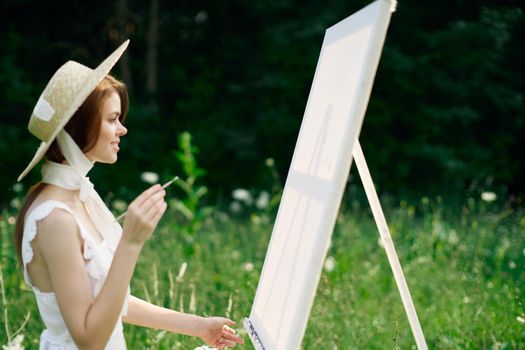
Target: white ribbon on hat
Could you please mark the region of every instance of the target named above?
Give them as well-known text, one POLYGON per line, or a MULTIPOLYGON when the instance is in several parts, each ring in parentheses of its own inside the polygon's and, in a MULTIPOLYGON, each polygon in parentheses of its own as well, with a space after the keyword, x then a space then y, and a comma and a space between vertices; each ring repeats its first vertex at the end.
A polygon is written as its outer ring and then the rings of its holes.
POLYGON ((40 96, 39 100, 37 102, 33 111, 33 114, 38 118, 44 121, 49 121, 55 113, 55 110, 43 96, 40 96))
POLYGON ((120 240, 122 233, 122 228, 96 191, 87 174, 93 166, 95 162, 90 161, 67 132, 63 129, 57 136, 57 141, 62 153, 69 164, 61 164, 47 160, 42 167, 42 182, 55 185, 68 190, 79 190, 79 198, 84 204, 90 217, 98 231, 102 236, 107 246, 114 252, 120 240))

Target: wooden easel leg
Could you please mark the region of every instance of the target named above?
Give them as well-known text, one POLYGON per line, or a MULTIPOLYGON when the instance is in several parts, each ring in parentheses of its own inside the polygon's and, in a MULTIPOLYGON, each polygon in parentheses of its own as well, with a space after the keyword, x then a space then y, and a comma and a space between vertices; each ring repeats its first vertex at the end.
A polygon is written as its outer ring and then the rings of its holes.
POLYGON ((357 165, 358 171, 361 179, 378 229, 398 288, 417 346, 419 350, 428 350, 427 345, 416 312, 401 266, 393 243, 385 217, 383 212, 368 168, 358 139, 356 138, 353 149, 353 156, 357 165))

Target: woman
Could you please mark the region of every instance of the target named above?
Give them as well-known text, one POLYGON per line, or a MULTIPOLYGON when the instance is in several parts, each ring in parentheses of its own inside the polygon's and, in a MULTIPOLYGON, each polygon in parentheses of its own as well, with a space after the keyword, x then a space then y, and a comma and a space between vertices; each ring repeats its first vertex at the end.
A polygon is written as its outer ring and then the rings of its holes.
POLYGON ((143 192, 130 204, 122 229, 97 193, 86 175, 95 162, 116 163, 120 138, 128 133, 123 124, 128 108, 128 97, 125 85, 107 74, 129 44, 127 40, 96 69, 92 70, 73 61, 66 62, 54 75, 44 90, 34 109, 28 128, 42 142, 30 164, 19 177, 19 182, 43 157, 48 158, 42 167, 42 181, 30 190, 18 218, 15 230, 15 242, 24 271, 25 280, 33 288, 41 316, 47 328, 41 335, 40 349, 126 349, 122 327, 122 322, 200 337, 208 344, 220 348, 244 343, 230 327, 234 322, 226 318, 214 317, 205 318, 178 312, 153 305, 129 294, 129 283, 142 247, 166 210, 165 191, 157 184, 143 192))

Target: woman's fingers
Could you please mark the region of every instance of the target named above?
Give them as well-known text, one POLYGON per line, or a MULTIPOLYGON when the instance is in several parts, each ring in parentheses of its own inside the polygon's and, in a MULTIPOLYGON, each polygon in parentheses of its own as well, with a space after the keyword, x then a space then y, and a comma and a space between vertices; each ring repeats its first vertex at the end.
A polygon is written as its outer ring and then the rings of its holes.
POLYGON ((151 234, 153 230, 157 225, 160 218, 164 213, 167 207, 164 198, 167 192, 159 185, 154 185, 145 191, 135 199, 133 203, 128 208, 128 215, 124 223, 124 229, 127 235, 131 240, 133 242, 143 243, 151 234))
POLYGON ((225 330, 223 330, 222 333, 222 339, 224 339, 226 345, 231 347, 235 345, 236 344, 243 344, 244 342, 244 340, 240 337, 236 335, 225 330), (233 345, 228 345, 231 344, 233 345))
POLYGON ((146 200, 153 194, 161 190, 162 186, 158 184, 152 186, 148 189, 141 193, 134 201, 138 207, 141 207, 145 201, 146 200))
POLYGON ((163 198, 165 197, 166 193, 164 189, 160 189, 159 191, 152 194, 141 203, 143 204, 139 206, 140 209, 145 211, 146 212, 159 201, 164 199, 163 198))
POLYGON ((236 324, 237 323, 229 319, 225 319, 225 321, 224 322, 226 326, 232 326, 236 324))
POLYGON ((163 190, 152 195, 145 201, 140 209, 142 213, 142 218, 145 223, 151 224, 153 219, 157 214, 164 207, 165 201, 164 199, 166 192, 163 190))
POLYGON ((236 346, 237 344, 238 343, 229 340, 223 339, 221 339, 221 340, 217 342, 221 347, 220 348, 224 347, 225 346, 232 348, 236 346))
POLYGON ((143 216, 146 221, 151 221, 152 219, 156 214, 163 206, 165 202, 163 196, 155 199, 155 200, 152 204, 148 204, 148 207, 144 206, 143 210, 144 210, 143 216))
MULTIPOLYGON (((214 346, 221 349, 226 346, 227 347, 233 348, 234 347, 238 344, 244 344, 244 340, 236 335, 234 330, 228 326, 224 324, 221 334, 220 338, 217 340, 214 346)), ((228 322, 231 323, 232 321, 228 322)))
POLYGON ((234 334, 236 333, 234 329, 233 329, 227 325, 224 325, 223 328, 223 330, 228 332, 234 334))
POLYGON ((160 219, 165 212, 167 208, 167 203, 165 202, 163 202, 160 207, 160 208, 154 215, 151 219, 151 220, 155 226, 157 225, 160 219))
POLYGON ((224 344, 226 345, 224 346, 230 347, 231 347, 231 348, 236 346, 237 343, 230 341, 226 340, 224 344))

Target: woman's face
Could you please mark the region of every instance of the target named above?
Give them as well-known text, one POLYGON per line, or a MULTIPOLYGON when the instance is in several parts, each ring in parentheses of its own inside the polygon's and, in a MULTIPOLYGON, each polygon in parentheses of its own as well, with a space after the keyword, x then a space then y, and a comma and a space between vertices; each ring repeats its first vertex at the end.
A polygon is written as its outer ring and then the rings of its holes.
POLYGON ((103 163, 115 163, 117 160, 117 155, 119 148, 120 137, 126 134, 127 130, 121 123, 119 119, 121 112, 121 103, 120 98, 117 92, 113 92, 105 101, 101 110, 102 116, 102 120, 97 142, 93 148, 86 153, 86 155, 91 161, 95 161, 103 163))

